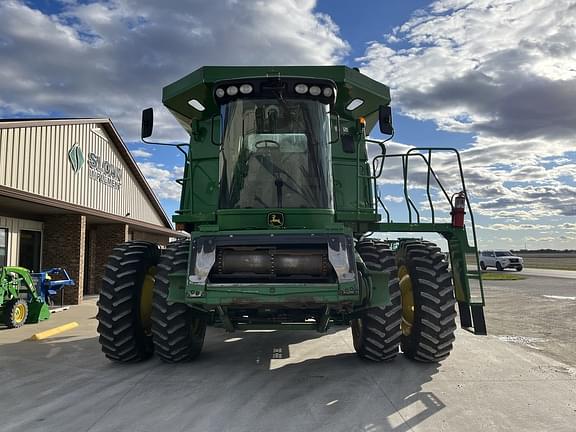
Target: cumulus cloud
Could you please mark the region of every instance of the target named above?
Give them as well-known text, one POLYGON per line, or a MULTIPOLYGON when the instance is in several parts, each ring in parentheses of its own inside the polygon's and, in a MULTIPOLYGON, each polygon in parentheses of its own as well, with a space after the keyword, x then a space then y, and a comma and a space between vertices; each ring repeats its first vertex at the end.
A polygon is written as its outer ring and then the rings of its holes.
POLYGON ((152 156, 152 153, 140 148, 140 149, 131 150, 131 154, 135 157, 140 158, 148 158, 152 156))
POLYGON ((388 45, 377 42, 371 43, 363 59, 365 71, 374 77, 390 83, 404 112, 415 117, 437 121, 440 127, 449 130, 471 132, 493 137, 525 140, 541 137, 549 139, 572 139, 573 126, 576 122, 576 108, 573 103, 576 93, 576 28, 573 17, 576 13, 576 3, 571 0, 535 0, 528 2, 504 0, 481 0, 472 2, 440 1, 433 3, 429 11, 418 15, 394 30, 394 35, 408 43, 411 47, 395 49, 388 45))
POLYGON ((139 111, 148 106, 157 106, 157 136, 176 140, 185 138, 181 129, 160 106, 161 87, 203 65, 324 64, 339 62, 348 51, 348 45, 339 35, 339 29, 329 16, 315 12, 315 0, 257 0, 208 2, 200 0, 168 0, 161 2, 150 0, 113 0, 102 2, 63 0, 57 2, 60 11, 50 16, 22 1, 7 0, 0 2, 0 115, 52 115, 62 113, 73 116, 111 117, 127 140, 138 139, 139 111))
POLYGON ((171 169, 166 167, 162 164, 151 162, 140 162, 137 164, 155 193, 160 199, 179 200, 181 192, 181 186, 175 181, 183 176, 183 166, 177 166, 171 169))
MULTIPOLYGON (((438 0, 378 41, 370 43, 361 59, 363 72, 392 86, 393 101, 403 114, 417 119, 434 121, 441 130, 470 133, 475 137, 462 152, 467 185, 480 216, 506 220, 518 227, 520 221, 537 223, 540 219, 555 217, 561 222, 576 215, 576 169, 574 135, 576 116, 576 0, 535 0, 528 2, 516 0, 438 0)), ((438 170, 445 176, 455 178, 455 166, 440 158, 438 170)))

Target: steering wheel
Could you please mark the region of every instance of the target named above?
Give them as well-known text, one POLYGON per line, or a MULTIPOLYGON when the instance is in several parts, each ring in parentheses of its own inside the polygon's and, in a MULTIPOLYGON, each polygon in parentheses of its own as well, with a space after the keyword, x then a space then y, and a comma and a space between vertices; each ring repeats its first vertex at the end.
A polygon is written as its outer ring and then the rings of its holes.
POLYGON ((274 140, 268 139, 264 139, 266 140, 262 140, 255 142, 254 146, 258 149, 265 148, 278 148, 280 147, 278 142, 274 140))

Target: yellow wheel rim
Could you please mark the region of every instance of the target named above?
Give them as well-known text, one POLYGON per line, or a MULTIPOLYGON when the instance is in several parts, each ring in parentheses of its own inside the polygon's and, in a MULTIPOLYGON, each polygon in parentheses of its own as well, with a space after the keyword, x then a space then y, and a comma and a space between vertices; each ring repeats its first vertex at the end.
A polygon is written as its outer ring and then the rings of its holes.
POLYGON ((399 283, 401 292, 402 314, 401 328, 404 336, 410 336, 414 320, 414 298, 412 282, 409 274, 408 269, 404 264, 398 269, 399 283))
POLYGON ((19 324, 25 319, 26 315, 26 306, 23 304, 18 304, 14 310, 13 315, 15 324, 19 324))
POLYGON ((154 266, 149 268, 144 278, 144 281, 141 289, 140 302, 140 318, 141 324, 146 334, 151 334, 151 325, 152 303, 154 283, 155 283, 156 268, 154 266))

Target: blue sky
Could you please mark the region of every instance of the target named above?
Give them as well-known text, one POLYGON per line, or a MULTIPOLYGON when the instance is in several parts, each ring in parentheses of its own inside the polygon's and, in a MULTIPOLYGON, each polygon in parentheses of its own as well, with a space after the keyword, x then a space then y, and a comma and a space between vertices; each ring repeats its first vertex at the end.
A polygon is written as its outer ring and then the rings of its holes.
MULTIPOLYGON (((153 105, 158 116, 155 138, 186 142, 187 137, 160 104, 161 88, 202 65, 237 64, 347 64, 392 87, 396 134, 390 148, 401 152, 415 146, 452 146, 460 149, 477 220, 482 248, 576 248, 576 146, 573 140, 576 118, 576 0, 504 0, 372 1, 354 2, 330 0, 224 0, 219 2, 164 0, 112 0, 99 2, 70 0, 8 0, 0 2, 0 117, 102 116, 111 117, 169 214, 178 207, 179 188, 174 182, 183 165, 178 151, 142 145, 137 141, 140 109, 153 105)), ((405 216, 392 170, 379 186, 397 220, 405 216)), ((452 176, 454 167, 448 160, 439 159, 440 170, 452 176)), ((414 188, 415 198, 422 200, 421 192, 414 188)))

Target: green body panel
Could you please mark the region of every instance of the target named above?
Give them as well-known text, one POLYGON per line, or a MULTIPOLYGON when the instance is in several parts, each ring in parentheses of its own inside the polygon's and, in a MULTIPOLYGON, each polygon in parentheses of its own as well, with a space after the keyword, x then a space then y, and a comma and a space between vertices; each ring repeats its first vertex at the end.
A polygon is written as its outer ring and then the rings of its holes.
POLYGON ((27 323, 35 323, 50 318, 50 312, 48 306, 38 294, 33 280, 28 269, 14 266, 0 267, 0 316, 3 317, 4 307, 8 301, 20 298, 22 290, 26 292, 28 303, 28 312, 27 323), (11 278, 10 274, 16 275, 16 278, 11 278))
POLYGON ((163 103, 190 134, 194 132, 193 124, 194 120, 206 120, 218 113, 218 108, 212 96, 212 90, 216 82, 234 79, 260 77, 302 77, 328 79, 336 83, 338 90, 336 105, 336 111, 343 117, 353 119, 364 117, 367 122, 367 129, 371 130, 378 121, 378 105, 388 105, 390 101, 390 93, 388 87, 368 77, 353 69, 343 66, 232 66, 228 67, 216 66, 205 66, 163 88, 163 103), (345 110, 345 105, 354 98, 359 98, 365 101, 363 105, 353 112, 345 110), (207 108, 202 112, 197 111, 187 103, 192 99, 197 99, 207 108))
POLYGON ((257 230, 261 229, 268 230, 283 230, 289 228, 294 230, 307 229, 325 229, 333 227, 335 230, 343 227, 339 225, 334 224, 334 211, 325 209, 295 209, 270 208, 268 209, 243 209, 217 210, 218 227, 222 230, 257 230), (280 212, 284 215, 284 225, 272 228, 268 223, 268 215, 271 213, 277 213, 280 212))
POLYGON ((390 303, 390 293, 388 289, 389 276, 387 272, 369 271, 370 281, 372 295, 370 299, 370 307, 383 307, 390 303))

